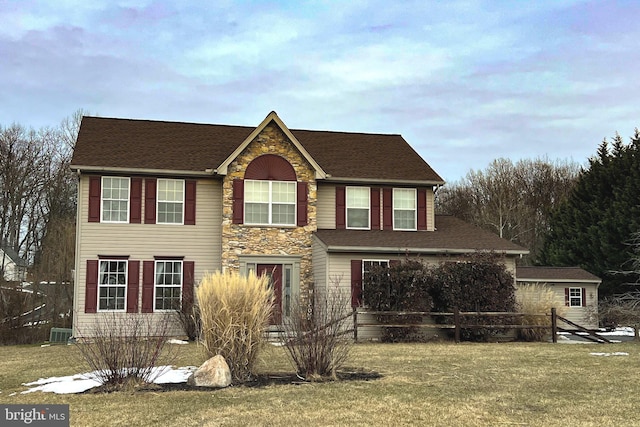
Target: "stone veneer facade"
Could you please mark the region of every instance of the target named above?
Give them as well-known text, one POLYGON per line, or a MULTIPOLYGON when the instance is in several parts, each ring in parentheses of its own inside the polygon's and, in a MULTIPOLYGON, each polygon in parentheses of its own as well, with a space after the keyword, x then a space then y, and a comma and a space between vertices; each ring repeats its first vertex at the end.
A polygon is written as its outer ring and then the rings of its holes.
POLYGON ((272 120, 248 145, 229 166, 227 175, 223 179, 222 266, 222 268, 234 271, 239 271, 239 256, 245 255, 276 256, 301 256, 299 285, 301 293, 306 293, 312 285, 312 255, 311 245, 312 233, 317 230, 317 193, 317 188, 314 169, 279 127, 272 120), (308 182, 308 224, 303 227, 294 226, 286 227, 247 226, 242 224, 234 224, 232 220, 233 212, 233 179, 244 179, 245 171, 253 159, 266 154, 279 155, 288 161, 295 171, 298 182, 308 182))

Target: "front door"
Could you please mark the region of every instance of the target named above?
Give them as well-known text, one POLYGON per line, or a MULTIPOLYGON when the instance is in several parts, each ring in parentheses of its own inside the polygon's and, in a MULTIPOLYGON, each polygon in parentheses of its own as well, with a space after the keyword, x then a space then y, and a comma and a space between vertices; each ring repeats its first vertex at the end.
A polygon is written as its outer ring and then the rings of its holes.
POLYGON ((266 275, 269 279, 269 286, 273 289, 274 295, 274 306, 270 322, 271 325, 278 325, 282 323, 282 264, 257 264, 256 269, 256 276, 266 275))

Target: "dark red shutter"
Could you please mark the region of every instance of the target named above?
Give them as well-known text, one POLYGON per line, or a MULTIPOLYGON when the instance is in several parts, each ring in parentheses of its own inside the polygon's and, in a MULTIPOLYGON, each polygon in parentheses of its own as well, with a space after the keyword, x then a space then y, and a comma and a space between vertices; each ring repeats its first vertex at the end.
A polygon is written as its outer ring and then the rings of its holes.
POLYGON ((97 176, 91 176, 89 179, 89 203, 88 222, 100 222, 100 213, 101 191, 101 177, 97 176))
POLYGON ((195 225, 196 221, 196 185, 198 183, 194 180, 186 180, 185 183, 185 200, 184 225, 195 225))
POLYGON ((193 306, 194 298, 194 261, 183 261, 183 277, 182 300, 182 304, 183 308, 188 308, 193 306))
POLYGON ((98 291, 97 293, 98 283, 98 260, 87 260, 86 271, 85 308, 85 313, 96 313, 97 309, 97 299, 98 291))
POLYGON ((372 188, 370 198, 371 196, 371 230, 380 230, 380 188, 372 188))
POLYGON ((569 288, 565 288, 565 304, 566 306, 570 306, 570 297, 569 288))
POLYGON ((149 313, 153 312, 154 300, 153 302, 154 294, 154 287, 155 265, 154 261, 143 261, 143 275, 142 298, 142 313, 149 313))
POLYGON ((417 230, 427 230, 427 191, 423 188, 419 188, 417 191, 417 230))
POLYGON ((383 229, 387 229, 389 230, 393 229, 393 212, 392 189, 390 188, 383 188, 383 229))
POLYGON ((127 313, 137 313, 138 311, 139 278, 139 267, 140 261, 131 261, 131 259, 128 263, 128 272, 127 295, 127 305, 126 309, 127 313))
POLYGON ((308 216, 307 212, 308 208, 308 194, 307 196, 308 184, 305 182, 297 182, 297 226, 304 226, 308 224, 308 216))
POLYGON ((586 307, 587 303, 586 302, 586 288, 582 288, 582 307, 586 307))
POLYGON ((235 224, 243 224, 244 193, 244 181, 241 179, 234 179, 233 184, 233 213, 232 222, 235 224))
POLYGON ((362 305, 362 260, 351 260, 351 302, 352 308, 356 308, 362 305))
POLYGON ((344 186, 336 186, 336 229, 346 229, 346 192, 344 186))
POLYGON ((142 178, 131 178, 130 201, 130 217, 129 222, 138 224, 141 223, 142 196, 142 178))
POLYGON ((145 224, 156 224, 156 196, 157 180, 152 178, 146 178, 145 181, 145 224))

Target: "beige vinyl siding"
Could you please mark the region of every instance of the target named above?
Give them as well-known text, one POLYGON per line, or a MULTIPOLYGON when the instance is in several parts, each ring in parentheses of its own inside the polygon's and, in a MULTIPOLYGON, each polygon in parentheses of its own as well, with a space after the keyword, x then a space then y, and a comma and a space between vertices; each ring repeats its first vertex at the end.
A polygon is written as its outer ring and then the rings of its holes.
MULTIPOLYGON (((196 225, 136 224, 88 223, 88 176, 82 176, 79 183, 79 217, 77 234, 79 241, 76 258, 76 278, 74 308, 74 331, 88 330, 95 319, 96 314, 85 314, 85 289, 87 260, 97 260, 99 255, 129 256, 130 260, 140 260, 140 292, 138 300, 141 306, 142 278, 142 261, 153 261, 155 256, 169 256, 184 257, 185 261, 195 261, 195 279, 196 285, 205 272, 219 270, 221 265, 222 186, 220 181, 212 180, 198 180, 196 188, 196 225)), ((144 214, 144 193, 142 199, 142 211, 144 214)))
POLYGON ((433 188, 428 188, 427 191, 427 223, 426 221, 427 227, 427 231, 435 231, 435 196, 433 188))
POLYGON ((317 225, 318 229, 336 229, 336 196, 335 185, 318 182, 317 193, 317 225))
POLYGON ((312 258, 313 278, 314 288, 317 290, 325 290, 328 283, 327 266, 328 268, 328 258, 323 246, 319 243, 318 239, 314 237, 312 240, 312 258))

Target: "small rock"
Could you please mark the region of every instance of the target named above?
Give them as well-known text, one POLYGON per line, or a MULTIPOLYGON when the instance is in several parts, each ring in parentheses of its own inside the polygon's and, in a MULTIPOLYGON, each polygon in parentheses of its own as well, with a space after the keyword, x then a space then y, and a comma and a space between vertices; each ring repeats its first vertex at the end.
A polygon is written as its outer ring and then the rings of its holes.
POLYGON ((231 374, 230 369, 223 356, 217 355, 208 360, 198 368, 196 370, 187 380, 187 384, 199 387, 206 387, 223 388, 231 385, 231 374))

